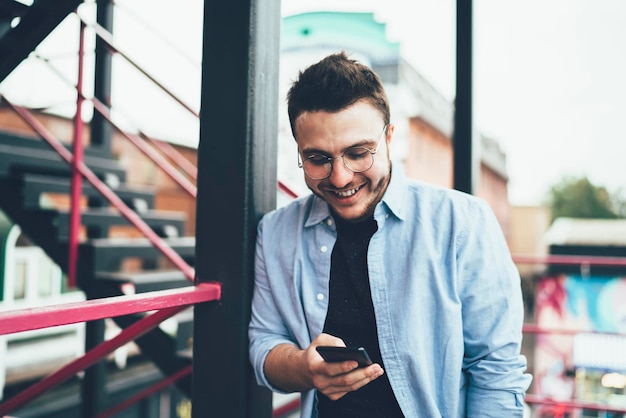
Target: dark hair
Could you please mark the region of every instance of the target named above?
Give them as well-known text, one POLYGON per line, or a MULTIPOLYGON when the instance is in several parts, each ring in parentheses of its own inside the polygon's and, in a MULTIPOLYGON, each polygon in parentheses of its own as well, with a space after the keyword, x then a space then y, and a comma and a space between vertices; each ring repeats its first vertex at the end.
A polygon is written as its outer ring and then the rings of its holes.
POLYGON ((369 102, 381 112, 385 125, 390 124, 390 112, 388 100, 380 78, 371 69, 355 60, 350 59, 344 51, 330 55, 300 72, 298 79, 294 81, 287 95, 288 113, 292 132, 295 138, 295 121, 302 113, 315 111, 338 112, 363 99, 369 102))

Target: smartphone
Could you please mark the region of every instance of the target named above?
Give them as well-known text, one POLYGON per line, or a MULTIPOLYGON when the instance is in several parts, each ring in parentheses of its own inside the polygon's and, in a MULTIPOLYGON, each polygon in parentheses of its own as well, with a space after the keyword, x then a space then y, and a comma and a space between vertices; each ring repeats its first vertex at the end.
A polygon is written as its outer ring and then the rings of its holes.
POLYGON ((365 367, 373 363, 364 347, 348 347, 326 346, 317 346, 316 349, 318 352, 326 362, 339 362, 352 360, 358 363, 360 367, 365 367))

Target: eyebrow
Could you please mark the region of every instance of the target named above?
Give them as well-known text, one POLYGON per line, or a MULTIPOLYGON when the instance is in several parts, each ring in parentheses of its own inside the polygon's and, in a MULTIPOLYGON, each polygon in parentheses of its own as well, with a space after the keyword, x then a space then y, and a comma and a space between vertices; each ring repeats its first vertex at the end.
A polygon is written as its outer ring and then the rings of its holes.
MULTIPOLYGON (((360 147, 372 149, 366 146, 376 142, 373 140, 369 139, 365 139, 360 141, 341 150, 339 153, 342 154, 351 149, 360 147)), ((310 148, 308 149, 303 149, 301 154, 311 155, 320 154, 328 156, 332 155, 328 152, 320 149, 314 148, 310 148)))

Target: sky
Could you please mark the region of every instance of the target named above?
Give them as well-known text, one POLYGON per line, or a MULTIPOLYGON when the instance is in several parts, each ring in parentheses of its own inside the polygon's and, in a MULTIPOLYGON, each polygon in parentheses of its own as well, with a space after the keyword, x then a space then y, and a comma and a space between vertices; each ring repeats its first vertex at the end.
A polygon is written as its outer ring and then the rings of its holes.
MULTIPOLYGON (((549 188, 568 176, 586 176, 595 184, 616 193, 626 188, 626 165, 623 161, 626 151, 626 52, 626 0, 474 0, 474 124, 478 131, 497 140, 506 155, 509 178, 509 199, 513 205, 535 205, 543 203, 549 188)), ((164 83, 193 107, 199 108, 200 53, 201 49, 201 0, 179 0, 175 9, 166 0, 117 0, 116 33, 123 51, 151 70, 158 80, 186 80, 182 85, 164 83), (171 48, 162 44, 169 41, 178 45, 171 48), (175 28, 169 34, 157 28, 175 28), (141 22, 127 25, 126 21, 141 22)), ((450 101, 454 100, 455 80, 455 26, 456 0, 282 0, 282 15, 315 10, 374 11, 377 19, 386 24, 389 40, 400 42, 401 54, 450 101)), ((177 142, 197 141, 197 121, 161 93, 144 93, 144 80, 131 71, 123 59, 116 58, 116 96, 124 114, 145 107, 146 99, 169 115, 160 126, 153 120, 129 120, 129 125, 139 125, 144 132, 162 138, 176 138, 177 142)), ((51 94, 60 105, 73 103, 71 90, 48 73, 35 77, 13 74, 0 85, 0 91, 22 103, 38 106, 50 102, 41 92, 51 94)), ((50 38, 38 49, 48 56, 56 56, 60 66, 76 42, 57 42, 50 38)), ((32 59, 23 65, 40 69, 44 65, 32 59)), ((85 5, 83 15, 90 16, 90 5, 85 5)))

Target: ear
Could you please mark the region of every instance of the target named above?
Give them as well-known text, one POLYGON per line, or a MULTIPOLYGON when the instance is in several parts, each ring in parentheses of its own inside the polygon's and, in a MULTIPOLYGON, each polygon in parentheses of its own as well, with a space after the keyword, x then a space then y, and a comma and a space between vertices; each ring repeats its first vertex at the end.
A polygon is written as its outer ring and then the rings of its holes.
POLYGON ((389 144, 391 142, 395 128, 395 125, 394 125, 390 123, 387 128, 386 137, 386 142, 389 144))

